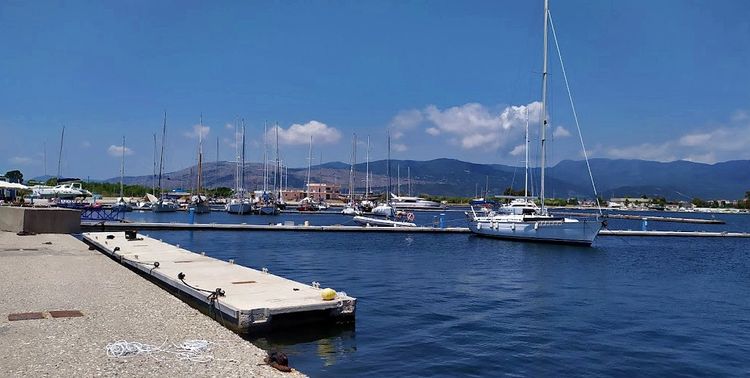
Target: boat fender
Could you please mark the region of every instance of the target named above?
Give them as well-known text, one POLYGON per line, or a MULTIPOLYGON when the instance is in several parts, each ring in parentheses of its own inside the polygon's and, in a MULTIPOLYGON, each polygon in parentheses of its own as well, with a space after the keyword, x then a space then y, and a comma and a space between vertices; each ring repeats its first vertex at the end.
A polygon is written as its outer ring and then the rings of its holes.
POLYGON ((324 301, 329 301, 335 299, 337 295, 336 291, 330 288, 326 288, 321 291, 321 296, 324 301))
POLYGON ((534 225, 534 229, 537 230, 538 230, 539 226, 539 222, 535 222, 534 225))
POLYGON ((515 231, 516 227, 515 224, 511 224, 511 230, 514 231, 515 231))
POLYGON ((482 227, 481 223, 478 223, 477 226, 477 230, 481 230, 482 228, 482 227))

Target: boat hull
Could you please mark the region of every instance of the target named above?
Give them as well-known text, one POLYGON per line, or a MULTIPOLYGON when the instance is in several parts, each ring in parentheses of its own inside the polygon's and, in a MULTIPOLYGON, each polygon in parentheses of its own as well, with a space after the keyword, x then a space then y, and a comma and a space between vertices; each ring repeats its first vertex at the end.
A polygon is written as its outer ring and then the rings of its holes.
POLYGON ((153 204, 151 208, 152 212, 158 213, 163 212, 175 212, 178 210, 178 206, 176 204, 168 202, 164 202, 166 203, 159 203, 153 204))
POLYGON ((387 219, 367 217, 361 216, 356 216, 352 219, 357 223, 366 226, 394 227, 416 227, 416 224, 409 222, 405 222, 395 221, 387 219))
POLYGON ((189 205, 188 210, 192 211, 196 214, 204 214, 212 212, 210 206, 205 203, 201 202, 202 203, 194 203, 189 205))
POLYGON ((475 234, 482 236, 502 239, 561 244, 568 244, 590 246, 593 242, 602 226, 601 222, 597 220, 565 220, 539 221, 525 221, 521 222, 507 221, 477 220, 469 222, 469 228, 475 234))
POLYGON ((227 212, 231 214, 240 214, 238 215, 246 214, 250 214, 252 210, 252 205, 249 203, 231 203, 226 206, 226 208, 227 212))
POLYGON ((259 211, 259 215, 277 215, 279 212, 278 207, 271 205, 267 206, 262 206, 258 209, 259 211))

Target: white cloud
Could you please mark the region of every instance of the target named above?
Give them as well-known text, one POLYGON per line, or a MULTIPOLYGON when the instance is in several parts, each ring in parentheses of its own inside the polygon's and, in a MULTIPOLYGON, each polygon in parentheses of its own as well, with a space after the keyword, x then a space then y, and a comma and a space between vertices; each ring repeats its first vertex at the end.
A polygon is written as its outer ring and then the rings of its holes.
POLYGON ((394 140, 397 140, 403 137, 405 131, 411 130, 423 122, 424 118, 422 112, 416 109, 409 110, 405 110, 398 113, 391 121, 389 125, 391 131, 391 135, 394 140))
POLYGON ((571 134, 568 130, 561 126, 557 126, 554 130, 553 133, 553 137, 556 138, 560 138, 569 137, 571 134))
POLYGON ((33 163, 33 158, 16 156, 9 159, 9 162, 13 164, 23 165, 27 165, 33 163))
POLYGON ((504 135, 507 130, 525 127, 528 112, 529 123, 538 123, 541 112, 541 103, 533 102, 527 105, 509 106, 497 112, 477 103, 470 103, 441 110, 433 105, 426 107, 423 111, 426 120, 432 124, 425 131, 432 136, 447 135, 457 139, 462 148, 467 149, 483 148, 488 149, 496 149, 505 144, 504 135))
POLYGON ((233 130, 235 127, 235 125, 230 123, 226 123, 228 124, 225 124, 225 129, 229 130, 233 130))
POLYGON ((508 153, 513 156, 517 156, 525 153, 525 145, 523 144, 521 144, 516 146, 508 153))
POLYGON ((186 137, 193 139, 199 139, 201 136, 204 140, 208 134, 210 130, 210 127, 208 126, 196 124, 197 125, 193 125, 192 130, 184 132, 183 135, 186 137))
POLYGON ((123 153, 123 150, 125 155, 131 155, 133 154, 133 150, 127 147, 123 146, 110 145, 108 149, 109 156, 110 155, 114 157, 121 157, 123 153))
POLYGON ((397 152, 404 152, 408 150, 408 148, 405 144, 401 143, 393 143, 391 146, 392 149, 397 152))
MULTIPOLYGON (((335 128, 318 121, 312 120, 304 124, 294 124, 285 129, 278 126, 279 138, 279 143, 287 145, 304 145, 309 143, 312 135, 314 145, 337 143, 341 137, 341 133, 335 128)), ((267 134, 268 140, 275 140, 276 126, 269 129, 267 134)))
POLYGON ((713 163, 720 161, 750 158, 750 151, 747 147, 750 143, 750 119, 738 120, 736 113, 730 117, 731 125, 721 125, 711 130, 702 130, 698 132, 689 132, 674 139, 661 142, 651 142, 625 147, 606 147, 598 146, 594 151, 597 155, 615 158, 642 159, 662 161, 687 160, 696 162, 713 163))

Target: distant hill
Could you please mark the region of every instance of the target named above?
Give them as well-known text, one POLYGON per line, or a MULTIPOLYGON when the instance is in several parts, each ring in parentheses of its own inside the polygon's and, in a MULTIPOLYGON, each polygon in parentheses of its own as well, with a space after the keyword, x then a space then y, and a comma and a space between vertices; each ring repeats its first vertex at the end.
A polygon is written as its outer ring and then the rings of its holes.
MULTIPOLYGON (((638 160, 591 159, 590 164, 599 192, 604 198, 615 197, 663 196, 671 200, 689 200, 695 197, 706 199, 741 199, 750 188, 750 161, 746 160, 709 164, 680 161, 666 163, 638 160)), ((490 194, 500 194, 508 187, 523 189, 524 168, 494 164, 478 164, 452 159, 437 159, 428 161, 392 160, 391 173, 393 192, 397 192, 398 172, 400 166, 401 194, 408 192, 407 171, 411 172, 412 194, 428 193, 435 195, 458 196, 471 196, 483 192, 487 182, 490 194)), ((548 197, 592 197, 591 185, 585 162, 565 160, 548 169, 547 182, 548 197)), ((207 187, 227 186, 233 189, 236 166, 234 162, 204 163, 204 180, 207 187)), ((321 181, 340 184, 345 191, 348 187, 349 165, 341 162, 333 162, 311 167, 312 182, 321 181)), ((190 188, 195 185, 196 167, 190 167, 163 175, 163 187, 168 188, 190 188)), ((372 175, 371 185, 375 191, 383 191, 387 185, 387 163, 383 159, 369 164, 372 175)), ((247 163, 245 167, 246 187, 252 190, 263 188, 263 165, 258 163, 247 163)), ((288 187, 301 189, 306 181, 307 168, 288 168, 288 187)), ((151 186, 154 179, 150 176, 125 176, 125 183, 151 186)), ((363 190, 365 183, 365 163, 356 164, 356 189, 363 190)), ((539 169, 532 169, 529 174, 538 182, 539 169)), ((104 181, 119 182, 119 176, 104 181)), ((269 185, 274 185, 272 172, 269 185)))

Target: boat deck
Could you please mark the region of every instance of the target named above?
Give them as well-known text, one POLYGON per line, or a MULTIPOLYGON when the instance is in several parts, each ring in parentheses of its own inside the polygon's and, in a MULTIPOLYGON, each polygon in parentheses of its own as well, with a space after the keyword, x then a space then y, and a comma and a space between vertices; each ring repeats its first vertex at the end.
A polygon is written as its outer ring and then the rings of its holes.
POLYGON ((320 288, 297 282, 262 271, 257 270, 189 251, 140 234, 128 240, 125 232, 95 232, 83 234, 83 239, 100 251, 165 288, 192 305, 206 312, 229 328, 242 333, 271 330, 279 325, 283 326, 313 322, 345 323, 354 321, 356 299, 341 292, 332 300, 322 300, 320 288))

